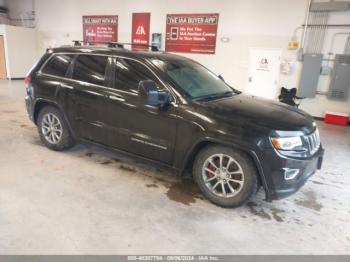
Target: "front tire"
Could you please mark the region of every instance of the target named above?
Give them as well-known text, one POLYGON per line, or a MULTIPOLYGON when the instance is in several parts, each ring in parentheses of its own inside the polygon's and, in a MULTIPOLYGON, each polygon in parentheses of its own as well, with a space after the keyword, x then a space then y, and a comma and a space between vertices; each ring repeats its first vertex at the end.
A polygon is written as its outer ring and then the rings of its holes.
POLYGON ((194 179, 204 196, 217 205, 224 207, 236 207, 244 204, 256 193, 258 186, 258 175, 254 164, 248 155, 241 151, 222 146, 209 146, 200 151, 195 160, 193 168, 193 173, 194 179))
POLYGON ((38 116, 37 125, 38 130, 41 141, 50 149, 57 151, 61 151, 69 148, 74 145, 74 141, 72 136, 69 130, 68 125, 65 119, 60 111, 56 108, 52 106, 46 106, 42 109, 41 109, 38 116))

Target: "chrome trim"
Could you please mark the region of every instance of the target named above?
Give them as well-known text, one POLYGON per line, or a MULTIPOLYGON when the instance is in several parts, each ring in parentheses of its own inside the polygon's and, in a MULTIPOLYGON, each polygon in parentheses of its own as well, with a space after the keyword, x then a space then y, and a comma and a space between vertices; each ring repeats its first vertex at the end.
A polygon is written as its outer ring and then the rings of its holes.
POLYGON ((111 95, 107 97, 109 98, 109 99, 123 102, 126 100, 124 98, 111 95))
POLYGON ((135 142, 143 144, 154 147, 165 150, 167 150, 167 147, 166 147, 162 145, 157 144, 144 140, 133 137, 131 137, 130 140, 135 142))
POLYGON ((300 169, 299 169, 283 168, 284 172, 284 179, 287 180, 291 180, 295 178, 299 175, 300 171, 300 169), (290 173, 290 174, 287 173, 291 172, 290 173))
POLYGON ((61 82, 60 87, 64 88, 73 89, 75 88, 69 85, 63 84, 61 82))
POLYGON ((321 145, 321 143, 318 129, 316 129, 312 134, 305 136, 304 137, 304 141, 305 141, 310 154, 311 155, 312 155, 318 151, 321 145))

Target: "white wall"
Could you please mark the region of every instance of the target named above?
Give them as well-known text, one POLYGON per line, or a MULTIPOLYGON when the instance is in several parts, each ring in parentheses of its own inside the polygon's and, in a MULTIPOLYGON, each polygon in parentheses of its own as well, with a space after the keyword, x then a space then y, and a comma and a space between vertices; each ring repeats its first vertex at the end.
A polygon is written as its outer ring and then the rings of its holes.
POLYGON ((37 49, 37 37, 35 29, 15 26, 6 26, 7 55, 9 63, 8 72, 8 78, 22 78, 26 76, 29 70, 32 66, 37 60, 37 53, 35 52, 37 49))
POLYGON ((35 29, 15 26, 5 25, 0 25, 0 35, 4 35, 4 40, 5 56, 6 64, 7 78, 24 78, 32 66, 36 61, 38 56, 37 53, 37 37, 35 29))
MULTIPOLYGON (((69 43, 74 39, 82 39, 82 15, 119 15, 119 42, 130 42, 131 34, 131 12, 151 12, 151 32, 161 32, 165 37, 165 19, 167 13, 220 13, 216 55, 182 54, 197 60, 217 73, 223 75, 226 80, 236 88, 244 91, 248 83, 248 59, 250 47, 260 47, 283 48, 283 57, 295 59, 297 52, 286 50, 287 45, 295 28, 304 23, 306 0, 160 0, 132 0, 126 1, 116 0, 36 0, 35 6, 37 27, 39 35, 39 48, 41 53, 49 46, 65 44, 69 43), (224 43, 219 40, 224 35, 232 40, 228 43, 224 43)), ((323 95, 313 99, 307 99, 303 101, 302 108, 315 116, 323 116, 325 111, 337 111, 350 113, 350 102, 339 102, 327 100, 323 95)), ((280 76, 280 86, 294 87, 298 86, 300 66, 297 62, 297 70, 293 76, 280 76)), ((331 14, 330 23, 350 23, 350 12, 331 14)), ((329 77, 321 76, 319 90, 328 90, 329 77)), ((331 35, 334 31, 330 29, 326 43, 325 50, 327 50, 331 35)), ((343 45, 338 40, 335 50, 341 50, 343 45)))

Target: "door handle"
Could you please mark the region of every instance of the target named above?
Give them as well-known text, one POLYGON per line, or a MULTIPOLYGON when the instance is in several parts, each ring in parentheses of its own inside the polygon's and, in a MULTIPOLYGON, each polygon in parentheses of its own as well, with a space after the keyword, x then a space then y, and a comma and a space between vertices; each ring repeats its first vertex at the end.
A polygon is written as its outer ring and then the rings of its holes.
POLYGON ((108 94, 108 98, 112 100, 120 101, 121 102, 125 102, 125 99, 119 96, 109 95, 108 94))

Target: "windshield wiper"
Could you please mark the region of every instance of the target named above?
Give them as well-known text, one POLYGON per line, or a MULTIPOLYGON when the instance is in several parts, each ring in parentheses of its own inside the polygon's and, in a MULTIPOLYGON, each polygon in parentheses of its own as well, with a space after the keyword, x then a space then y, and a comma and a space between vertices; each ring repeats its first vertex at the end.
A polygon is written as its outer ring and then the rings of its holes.
POLYGON ((200 97, 193 99, 195 101, 207 101, 217 99, 224 97, 229 97, 233 95, 235 93, 232 91, 226 91, 226 92, 214 94, 200 97))

